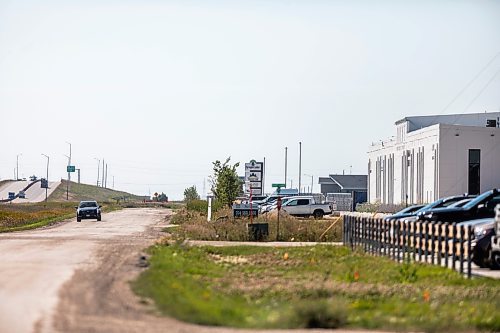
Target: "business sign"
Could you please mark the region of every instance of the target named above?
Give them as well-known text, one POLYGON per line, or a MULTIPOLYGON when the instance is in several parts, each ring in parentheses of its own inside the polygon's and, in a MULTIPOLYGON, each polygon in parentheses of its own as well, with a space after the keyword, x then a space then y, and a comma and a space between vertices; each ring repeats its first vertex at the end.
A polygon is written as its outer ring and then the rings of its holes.
POLYGON ((245 171, 251 171, 249 170, 256 171, 263 171, 263 162, 256 162, 255 160, 251 160, 249 163, 245 163, 245 171))
POLYGON ((245 181, 254 182, 262 182, 262 173, 258 171, 250 171, 245 173, 245 181))
POLYGON ((75 172, 76 168, 75 166, 68 165, 67 167, 67 171, 68 173, 75 172))
POLYGON ((263 191, 264 166, 264 162, 256 162, 255 160, 251 160, 249 163, 245 163, 245 189, 246 193, 249 193, 251 188, 253 194, 258 195, 262 195, 263 191))
POLYGON ((236 218, 244 217, 248 217, 251 215, 255 217, 258 216, 258 209, 259 209, 258 205, 252 205, 252 208, 250 208, 250 204, 235 204, 232 206, 233 212, 233 216, 236 218))

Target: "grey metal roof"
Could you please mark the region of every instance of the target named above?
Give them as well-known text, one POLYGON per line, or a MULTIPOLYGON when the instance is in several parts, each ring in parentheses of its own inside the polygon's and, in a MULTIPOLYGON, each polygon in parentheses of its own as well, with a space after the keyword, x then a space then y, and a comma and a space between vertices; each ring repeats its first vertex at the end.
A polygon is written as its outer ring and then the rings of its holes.
POLYGON ((335 184, 335 182, 329 177, 319 177, 318 182, 318 184, 335 184))
POLYGON ((329 175, 330 178, 333 182, 338 184, 342 189, 349 190, 367 190, 367 175, 329 175))

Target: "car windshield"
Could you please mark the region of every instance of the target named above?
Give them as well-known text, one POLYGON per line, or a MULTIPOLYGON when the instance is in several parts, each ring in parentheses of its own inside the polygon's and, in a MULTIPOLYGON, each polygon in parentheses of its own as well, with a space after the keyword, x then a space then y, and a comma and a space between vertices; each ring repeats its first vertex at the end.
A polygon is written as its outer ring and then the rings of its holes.
POLYGON ((97 203, 95 202, 81 202, 80 204, 80 208, 97 207, 97 203))
POLYGON ((492 191, 488 191, 480 195, 463 206, 463 208, 468 209, 470 209, 474 207, 482 202, 489 197, 492 193, 492 191))

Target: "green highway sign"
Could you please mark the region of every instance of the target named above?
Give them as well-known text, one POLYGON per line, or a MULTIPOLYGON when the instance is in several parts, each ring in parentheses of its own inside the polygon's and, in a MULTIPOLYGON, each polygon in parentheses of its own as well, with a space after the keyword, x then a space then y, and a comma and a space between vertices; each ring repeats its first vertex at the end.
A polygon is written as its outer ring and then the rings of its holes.
POLYGON ((284 187, 287 185, 280 183, 276 183, 278 184, 272 184, 273 189, 274 187, 281 188, 279 187, 284 187))
POLYGON ((71 172, 75 172, 76 169, 75 166, 68 165, 67 167, 67 171, 68 173, 71 172))

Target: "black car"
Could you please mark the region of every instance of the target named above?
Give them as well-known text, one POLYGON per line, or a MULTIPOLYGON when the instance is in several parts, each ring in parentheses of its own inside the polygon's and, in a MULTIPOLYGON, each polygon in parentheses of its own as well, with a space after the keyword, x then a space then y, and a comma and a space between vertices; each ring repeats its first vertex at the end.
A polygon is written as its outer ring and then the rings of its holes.
POLYGON ((463 194, 464 195, 453 196, 442 198, 435 201, 424 206, 425 205, 417 206, 419 205, 408 207, 409 211, 403 210, 395 214, 389 216, 384 219, 388 220, 397 219, 402 219, 417 216, 423 212, 433 209, 447 207, 466 199, 471 199, 476 197, 475 195, 471 195, 463 194), (417 207, 417 210, 412 208, 417 207))
POLYGON ((460 222, 469 220, 494 217, 495 215, 494 209, 496 205, 500 203, 500 192, 497 188, 483 193, 463 206, 461 207, 457 207, 437 208, 428 210, 421 212, 417 215, 418 220, 422 221, 441 222, 460 222))
POLYGON ((74 207, 78 210, 76 212, 77 218, 77 222, 81 222, 82 219, 97 219, 97 221, 101 221, 101 206, 98 205, 96 201, 81 201, 78 207, 74 207))

